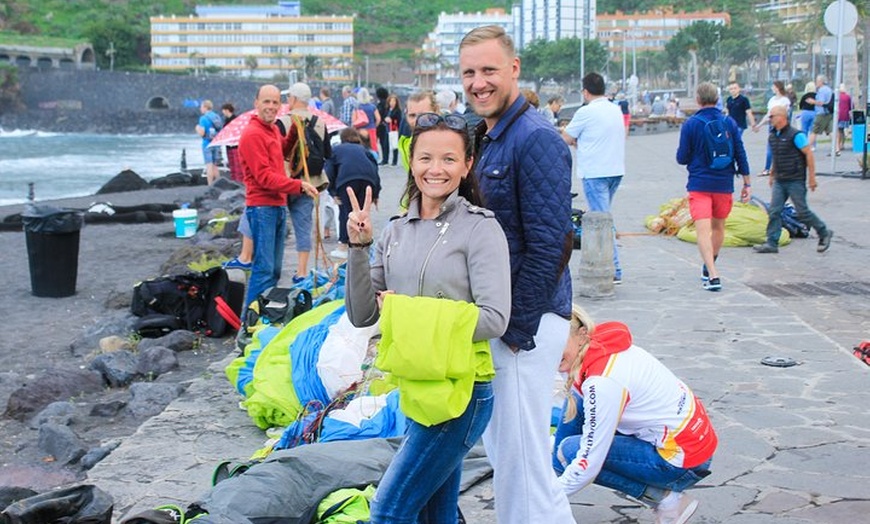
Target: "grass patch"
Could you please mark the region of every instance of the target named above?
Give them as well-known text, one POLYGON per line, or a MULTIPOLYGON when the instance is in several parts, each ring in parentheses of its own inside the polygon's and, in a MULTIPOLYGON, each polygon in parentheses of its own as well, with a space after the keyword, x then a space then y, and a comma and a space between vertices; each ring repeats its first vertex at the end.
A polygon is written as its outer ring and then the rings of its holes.
POLYGON ((7 45, 29 46, 38 47, 49 47, 72 48, 79 44, 87 43, 86 39, 79 39, 55 37, 36 35, 24 35, 13 33, 0 31, 0 44, 7 45))

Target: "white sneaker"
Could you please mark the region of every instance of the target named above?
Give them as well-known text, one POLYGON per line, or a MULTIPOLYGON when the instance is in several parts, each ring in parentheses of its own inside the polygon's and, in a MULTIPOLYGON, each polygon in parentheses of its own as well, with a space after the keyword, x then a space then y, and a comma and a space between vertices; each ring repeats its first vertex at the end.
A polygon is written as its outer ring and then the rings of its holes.
POLYGON ((669 504, 663 502, 655 509, 656 519, 656 524, 685 524, 695 512, 698 506, 698 501, 686 494, 680 493, 678 499, 669 504))
POLYGON ((338 249, 334 249, 334 250, 330 252, 329 256, 333 258, 337 258, 346 259, 348 255, 347 256, 347 251, 338 249))

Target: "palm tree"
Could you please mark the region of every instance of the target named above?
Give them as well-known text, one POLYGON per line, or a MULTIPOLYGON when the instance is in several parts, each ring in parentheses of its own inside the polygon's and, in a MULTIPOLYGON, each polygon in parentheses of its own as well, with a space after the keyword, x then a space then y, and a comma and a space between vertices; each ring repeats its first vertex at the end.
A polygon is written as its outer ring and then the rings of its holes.
POLYGON ((779 64, 780 70, 785 69, 789 79, 791 79, 793 67, 792 66, 794 50, 795 45, 803 42, 804 28, 799 26, 803 24, 781 24, 772 28, 770 33, 773 39, 773 43, 780 45, 784 52, 779 55, 780 60, 779 64))
POLYGON ((306 55, 304 58, 304 73, 305 81, 309 82, 311 78, 318 78, 322 76, 321 69, 322 60, 318 57, 314 55, 306 55))
POLYGON ((764 70, 764 78, 761 77, 761 71, 759 71, 758 84, 770 82, 768 62, 767 58, 768 54, 768 40, 770 39, 772 28, 777 25, 777 21, 774 20, 774 16, 771 11, 763 10, 756 10, 755 16, 759 54, 761 58, 761 63, 765 64, 764 70))
POLYGON ((258 67, 258 60, 256 56, 252 55, 246 55, 244 61, 245 66, 249 71, 249 77, 253 77, 254 72, 258 67))

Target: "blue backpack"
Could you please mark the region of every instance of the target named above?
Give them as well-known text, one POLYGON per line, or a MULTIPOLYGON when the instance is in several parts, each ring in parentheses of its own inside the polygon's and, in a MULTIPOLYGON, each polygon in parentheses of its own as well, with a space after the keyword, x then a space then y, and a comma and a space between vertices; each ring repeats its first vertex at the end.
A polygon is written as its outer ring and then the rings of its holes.
POLYGON ((729 130, 727 121, 723 117, 718 117, 705 123, 703 133, 709 168, 719 170, 729 168, 733 169, 734 161, 734 152, 731 131, 729 130))

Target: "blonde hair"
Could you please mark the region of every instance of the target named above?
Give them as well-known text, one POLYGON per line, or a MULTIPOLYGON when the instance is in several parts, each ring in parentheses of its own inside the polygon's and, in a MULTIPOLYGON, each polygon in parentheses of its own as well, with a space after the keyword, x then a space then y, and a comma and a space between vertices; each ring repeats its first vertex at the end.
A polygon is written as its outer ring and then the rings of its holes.
POLYGON ((511 58, 516 57, 516 50, 512 39, 506 32, 503 27, 495 25, 488 25, 475 28, 466 34, 462 39, 459 46, 460 51, 469 46, 477 45, 492 40, 497 40, 511 58))
POLYGON ((572 304, 572 309, 569 336, 573 336, 578 334, 581 328, 586 328, 588 338, 582 345, 575 359, 571 364, 568 374, 568 378, 566 382, 567 403, 563 419, 566 423, 577 415, 577 407, 575 398, 571 393, 571 389, 575 380, 576 380, 589 347, 591 338, 595 330, 595 324, 590 315, 583 308, 576 304, 572 304))
POLYGON ((370 103, 372 99, 369 92, 366 88, 360 88, 357 93, 357 98, 360 103, 365 104, 370 103))

